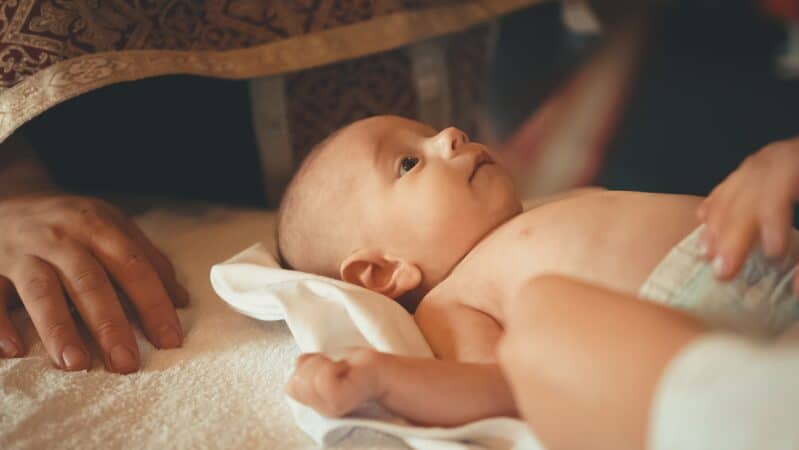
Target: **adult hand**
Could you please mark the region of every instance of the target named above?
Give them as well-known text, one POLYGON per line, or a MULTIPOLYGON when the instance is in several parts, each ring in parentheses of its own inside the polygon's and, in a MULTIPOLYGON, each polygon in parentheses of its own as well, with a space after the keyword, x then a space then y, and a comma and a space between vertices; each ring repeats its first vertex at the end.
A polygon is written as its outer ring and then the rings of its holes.
POLYGON ((50 357, 57 367, 67 370, 81 370, 90 368, 91 358, 70 310, 70 301, 97 344, 109 371, 124 373, 136 371, 139 366, 139 353, 131 326, 126 316, 115 286, 130 299, 148 339, 159 348, 176 348, 182 344, 182 331, 174 306, 185 306, 189 295, 176 281, 174 270, 167 258, 154 247, 138 227, 114 207, 100 200, 77 196, 39 195, 0 200, 0 340, 0 352, 5 358, 24 354, 23 342, 9 319, 9 308, 19 300, 28 313, 50 357))
MULTIPOLYGON (((759 240, 766 255, 776 258, 784 255, 790 242, 795 201, 799 200, 799 138, 770 144, 748 158, 731 174, 713 190, 698 210, 698 217, 706 226, 703 237, 706 258, 713 261, 715 272, 720 279, 731 279, 737 275, 754 244, 759 240)), ((799 293, 799 271, 794 280, 794 290, 799 293)))

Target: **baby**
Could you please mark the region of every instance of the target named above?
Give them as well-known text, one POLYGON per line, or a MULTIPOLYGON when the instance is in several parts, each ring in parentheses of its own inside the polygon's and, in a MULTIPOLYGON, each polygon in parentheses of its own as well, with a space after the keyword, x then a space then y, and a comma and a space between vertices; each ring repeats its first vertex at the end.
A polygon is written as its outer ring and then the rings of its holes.
POLYGON ((278 246, 283 263, 289 268, 339 278, 391 297, 415 313, 416 321, 438 359, 409 358, 352 348, 342 360, 335 362, 319 354, 302 355, 287 388, 289 395, 329 416, 345 415, 367 400, 376 400, 390 410, 419 424, 451 426, 490 416, 518 415, 511 392, 496 362, 496 347, 505 323, 508 302, 523 295, 538 275, 558 274, 595 284, 627 296, 631 295, 683 309, 712 324, 760 334, 776 334, 799 317, 799 307, 791 290, 791 271, 799 256, 796 245, 790 247, 780 262, 771 261, 759 250, 744 261, 717 259, 707 265, 700 245, 702 230, 696 216, 702 197, 584 189, 524 211, 508 173, 499 163, 497 155, 453 127, 438 132, 420 123, 394 116, 379 116, 355 122, 327 138, 314 149, 289 185, 281 207, 278 229, 278 246), (729 282, 716 281, 739 273, 738 277, 729 282))

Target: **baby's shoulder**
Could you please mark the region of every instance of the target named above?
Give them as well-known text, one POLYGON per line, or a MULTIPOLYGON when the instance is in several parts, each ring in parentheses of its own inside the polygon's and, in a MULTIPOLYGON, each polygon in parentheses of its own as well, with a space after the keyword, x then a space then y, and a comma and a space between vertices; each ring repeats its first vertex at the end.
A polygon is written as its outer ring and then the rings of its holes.
POLYGON ((420 311, 435 310, 439 310, 443 308, 452 308, 462 304, 464 304, 458 295, 445 280, 444 282, 440 283, 428 292, 422 299, 417 308, 416 313, 417 315, 420 311))
POLYGON ((438 358, 470 362, 489 363, 495 360, 493 351, 501 333, 501 329, 495 319, 455 298, 449 298, 444 301, 442 297, 432 298, 426 298, 420 304, 414 316, 416 322, 435 354, 438 358))
POLYGON ((594 194, 608 192, 606 188, 595 186, 588 187, 582 187, 546 196, 540 196, 529 198, 523 202, 524 211, 529 211, 543 205, 570 199, 588 194, 594 194))

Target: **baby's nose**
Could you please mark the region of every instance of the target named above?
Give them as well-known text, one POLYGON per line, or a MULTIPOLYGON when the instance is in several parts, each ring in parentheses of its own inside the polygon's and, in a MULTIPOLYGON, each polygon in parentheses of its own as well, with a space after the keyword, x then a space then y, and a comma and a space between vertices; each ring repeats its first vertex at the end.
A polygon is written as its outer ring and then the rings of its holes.
POLYGON ((448 127, 440 132, 436 137, 436 143, 439 150, 448 158, 456 156, 459 152, 463 145, 469 142, 468 135, 456 127, 448 127))

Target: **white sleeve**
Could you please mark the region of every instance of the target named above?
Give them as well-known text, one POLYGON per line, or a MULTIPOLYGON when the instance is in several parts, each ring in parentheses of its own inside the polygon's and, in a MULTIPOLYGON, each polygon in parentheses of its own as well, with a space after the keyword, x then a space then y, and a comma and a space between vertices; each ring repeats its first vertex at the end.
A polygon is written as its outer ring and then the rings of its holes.
POLYGON ((650 417, 649 448, 655 450, 679 450, 710 449, 741 450, 764 449, 774 450, 799 448, 799 338, 783 339, 778 342, 764 343, 741 336, 722 334, 711 334, 693 341, 668 364, 654 396, 650 417))

